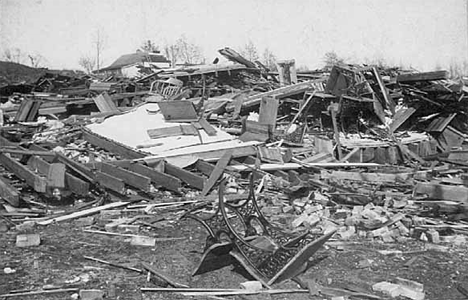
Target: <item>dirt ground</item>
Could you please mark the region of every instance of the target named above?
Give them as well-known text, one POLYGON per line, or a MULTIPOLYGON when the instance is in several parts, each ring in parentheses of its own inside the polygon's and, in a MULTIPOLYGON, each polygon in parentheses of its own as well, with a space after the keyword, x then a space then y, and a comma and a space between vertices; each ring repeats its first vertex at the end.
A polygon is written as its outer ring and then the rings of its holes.
MULTIPOLYGON (((242 272, 238 272, 239 267, 230 266, 192 278, 191 274, 202 254, 207 231, 192 220, 178 221, 179 212, 160 213, 166 220, 161 223, 160 228, 139 231, 141 235, 153 235, 159 237, 183 237, 179 240, 157 243, 156 247, 132 246, 126 237, 102 235, 83 231, 85 221, 78 219, 73 221, 45 226, 37 226, 21 231, 12 227, 6 232, 0 232, 0 295, 15 290, 35 290, 53 286, 63 288, 75 287, 81 289, 100 289, 106 293, 105 299, 139 300, 144 299, 184 299, 189 297, 171 293, 141 292, 139 288, 165 286, 154 277, 147 281, 147 275, 98 263, 84 258, 88 256, 141 269, 141 262, 151 263, 155 268, 192 287, 209 288, 239 288, 239 284, 251 279, 242 272), (15 247, 16 236, 22 232, 39 233, 42 241, 39 246, 24 248, 15 247), (11 268, 17 272, 6 274, 4 268, 11 268)), ((395 243, 386 243, 368 240, 332 241, 312 257, 315 265, 299 277, 305 282, 315 280, 322 285, 334 288, 346 288, 357 291, 372 293, 385 299, 389 297, 371 290, 372 285, 381 281, 392 281, 396 276, 425 284, 426 299, 467 299, 457 290, 457 286, 468 287, 468 263, 466 246, 457 246, 446 244, 441 247, 431 247, 426 243, 409 238, 395 243), (378 250, 386 250, 391 254, 383 254, 378 250)), ((285 294, 277 295, 235 296, 230 299, 330 299, 331 296, 303 294, 285 294)), ((72 293, 14 297, 9 299, 37 300, 54 299, 71 299, 77 296, 72 293)), ((102 230, 108 221, 98 214, 93 216, 94 224, 89 228, 102 230)), ((287 281, 274 286, 274 288, 298 288, 298 283, 287 281)))

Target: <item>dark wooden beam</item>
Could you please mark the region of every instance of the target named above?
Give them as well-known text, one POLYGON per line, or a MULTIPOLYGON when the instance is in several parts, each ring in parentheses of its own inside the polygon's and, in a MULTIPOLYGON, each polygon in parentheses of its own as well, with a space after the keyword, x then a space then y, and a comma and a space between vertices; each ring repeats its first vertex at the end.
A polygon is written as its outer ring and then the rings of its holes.
POLYGON ((19 202, 20 196, 18 191, 2 178, 0 176, 0 196, 10 204, 15 207, 19 207, 19 202))
MULTIPOLYGON (((81 195, 87 195, 89 191, 90 184, 72 175, 67 172, 65 175, 65 188, 76 194, 81 195)), ((39 173, 45 175, 49 174, 50 164, 42 158, 36 156, 32 156, 28 161, 28 165, 39 173)))
POLYGON ((448 72, 444 70, 440 70, 442 71, 423 72, 419 73, 401 74, 397 76, 397 82, 408 82, 423 81, 438 80, 447 79, 448 77, 448 72))
POLYGON ((152 182, 154 182, 157 186, 161 186, 169 190, 179 192, 181 185, 181 180, 173 176, 160 172, 155 169, 145 166, 139 163, 134 163, 129 165, 128 169, 131 171, 150 178, 152 182))
POLYGON ((206 196, 210 191, 217 181, 222 175, 225 169, 229 163, 232 157, 232 154, 233 150, 231 149, 225 152, 221 158, 217 163, 206 184, 205 184, 201 194, 202 196, 206 196))
POLYGON ((135 159, 142 158, 146 156, 146 154, 136 151, 124 145, 111 140, 93 133, 90 130, 82 129, 83 139, 95 146, 103 149, 109 152, 117 154, 123 158, 130 159, 135 159))
POLYGON ((125 194, 125 186, 124 181, 120 179, 99 171, 97 171, 96 174, 96 181, 103 187, 111 190, 123 195, 125 194))
POLYGON ((202 177, 178 167, 168 163, 166 163, 165 166, 165 173, 166 173, 173 176, 178 178, 189 185, 202 191, 205 183, 205 179, 202 177))
POLYGON ((127 184, 133 187, 149 192, 150 190, 151 179, 149 177, 140 175, 140 174, 127 170, 117 166, 111 165, 112 164, 102 162, 100 165, 100 171, 107 174, 122 180, 127 184))
POLYGON ((29 169, 26 166, 2 153, 0 153, 0 163, 7 169, 18 177, 24 180, 29 185, 34 188, 35 191, 43 193, 46 192, 47 182, 46 178, 39 176, 29 169))

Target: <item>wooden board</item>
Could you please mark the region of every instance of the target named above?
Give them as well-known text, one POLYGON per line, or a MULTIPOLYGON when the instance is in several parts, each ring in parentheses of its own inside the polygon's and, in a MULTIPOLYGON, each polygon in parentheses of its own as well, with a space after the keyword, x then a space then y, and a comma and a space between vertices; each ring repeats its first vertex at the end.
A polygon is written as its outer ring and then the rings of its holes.
POLYGON ((391 124, 390 124, 389 128, 391 132, 395 132, 409 117, 411 117, 417 109, 413 107, 410 107, 405 109, 401 109, 398 111, 396 113, 391 124))
POLYGON ((125 195, 125 186, 124 181, 120 179, 105 173, 98 171, 96 173, 96 181, 103 187, 111 190, 123 195, 124 193, 125 195))
POLYGON ((430 199, 441 200, 447 200, 463 202, 463 203, 468 204, 468 188, 459 186, 447 185, 438 184, 434 183, 420 183, 415 186, 414 190, 414 194, 426 194, 430 199))
POLYGON ((279 101, 277 98, 269 97, 262 97, 260 104, 259 117, 259 123, 262 124, 270 125, 272 127, 270 128, 275 128, 276 124, 278 105, 279 107, 279 101))
POLYGON ((362 172, 332 171, 330 172, 322 170, 321 173, 321 178, 326 179, 331 178, 335 178, 341 180, 361 181, 376 182, 405 182, 413 178, 414 174, 412 173, 397 173, 393 174, 387 173, 366 173, 362 172))
POLYGON ((131 171, 150 178, 152 182, 154 182, 156 186, 161 186, 169 190, 179 192, 181 185, 181 180, 173 176, 164 173, 157 170, 153 168, 148 167, 138 163, 133 163, 129 165, 128 169, 131 171))
POLYGON ((202 118, 198 121, 199 124, 205 131, 209 136, 215 136, 217 133, 216 129, 206 120, 207 119, 202 118))
POLYGON ((109 152, 117 154, 123 158, 134 159, 138 158, 142 158, 146 156, 144 153, 138 152, 124 145, 108 139, 91 132, 92 131, 82 129, 83 139, 84 139, 95 146, 99 147, 109 152))
POLYGON ((204 187, 201 194, 202 196, 206 196, 219 178, 220 178, 230 161, 232 157, 232 149, 230 149, 225 152, 221 158, 217 163, 214 169, 204 187))
POLYGON ((196 162, 195 166, 197 169, 198 170, 205 175, 210 176, 213 171, 215 168, 215 166, 214 165, 203 160, 200 160, 200 159, 196 162))
POLYGON ((148 192, 150 189, 151 180, 150 178, 128 170, 126 170, 117 166, 111 165, 112 164, 102 162, 100 165, 100 171, 107 174, 122 180, 127 184, 131 186, 148 192))
POLYGON ((438 80, 447 79, 448 77, 448 72, 444 70, 439 71, 425 72, 417 73, 405 74, 401 74, 397 76, 397 82, 412 82, 419 81, 438 80))
POLYGON ((166 173, 173 176, 178 178, 189 185, 200 190, 203 190, 205 183, 205 179, 202 177, 196 174, 190 172, 178 167, 168 163, 166 163, 165 166, 165 173, 166 173))
POLYGON ((20 196, 19 192, 4 179, 0 176, 0 197, 7 201, 10 204, 15 207, 19 207, 19 202, 20 196))
POLYGON ((56 188, 65 188, 65 178, 66 166, 62 163, 54 163, 50 164, 49 169, 47 175, 47 184, 49 187, 56 188))
POLYGON ((29 169, 24 165, 2 153, 0 153, 0 163, 7 169, 18 177, 24 180, 29 185, 37 192, 44 193, 46 192, 47 183, 46 178, 39 176, 29 169))
POLYGON ((36 222, 40 225, 48 225, 53 223, 65 221, 74 219, 84 217, 100 212, 100 211, 115 208, 124 206, 130 203, 131 202, 114 202, 108 204, 76 212, 70 214, 47 220, 36 222))
POLYGON ((198 131, 193 125, 189 124, 183 124, 175 126, 153 129, 148 129, 147 132, 149 136, 151 139, 155 139, 174 136, 191 135, 198 135, 198 131))
POLYGON ((193 105, 192 101, 179 100, 181 101, 162 101, 157 103, 166 121, 182 122, 183 121, 198 121, 198 116, 193 105))
POLYGON ((115 112, 120 113, 116 105, 109 95, 106 93, 102 93, 93 99, 100 112, 107 113, 111 113, 115 112))

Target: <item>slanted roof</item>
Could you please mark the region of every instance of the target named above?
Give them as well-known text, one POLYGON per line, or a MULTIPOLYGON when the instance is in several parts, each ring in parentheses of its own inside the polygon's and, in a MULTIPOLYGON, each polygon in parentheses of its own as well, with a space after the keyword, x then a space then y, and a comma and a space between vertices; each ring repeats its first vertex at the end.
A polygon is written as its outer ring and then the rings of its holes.
POLYGON ((109 66, 101 69, 99 71, 113 70, 143 62, 164 63, 170 63, 170 61, 161 54, 144 52, 135 52, 137 53, 127 54, 123 55, 114 62, 109 66))

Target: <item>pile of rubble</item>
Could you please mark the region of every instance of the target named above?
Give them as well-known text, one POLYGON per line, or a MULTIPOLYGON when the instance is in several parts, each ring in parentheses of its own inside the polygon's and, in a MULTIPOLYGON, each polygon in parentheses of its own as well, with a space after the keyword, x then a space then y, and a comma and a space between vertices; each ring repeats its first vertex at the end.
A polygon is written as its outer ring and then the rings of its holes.
MULTIPOLYGON (((90 223, 86 231, 102 234, 130 236, 132 244, 154 246, 159 237, 141 234, 141 228, 160 229, 154 207, 173 207, 178 218, 191 217, 204 225, 210 234, 197 273, 210 271, 207 261, 230 254, 262 285, 267 287, 299 275, 305 262, 322 247, 339 247, 339 241, 362 240, 390 243, 413 239, 425 241, 443 250, 453 245, 465 246, 468 232, 467 130, 468 90, 462 82, 448 79, 445 71, 414 73, 372 66, 338 65, 329 70, 301 73, 295 71, 294 60, 278 62, 278 72, 272 72, 259 63, 250 62, 231 49, 225 48, 219 52, 234 63, 163 69, 135 80, 110 78, 99 81, 89 76, 77 77, 46 73, 26 90, 3 89, 0 160, 2 171, 0 194, 4 209, 0 213, 5 231, 30 224, 46 225, 87 217, 93 214, 118 211, 124 207, 143 207, 148 218, 134 226, 137 219, 119 218, 97 226, 90 223), (64 212, 60 204, 73 204, 64 212), (239 230, 237 222, 246 228, 239 230)), ((395 283, 377 283, 374 289, 394 296, 403 294, 413 299, 424 299, 423 289, 401 278, 395 283)), ((146 266, 147 270, 183 293, 197 292, 146 266)), ((17 235, 17 245, 21 247, 41 244, 39 235, 17 235)), ((227 290, 209 295, 238 295, 238 290, 227 290)))

